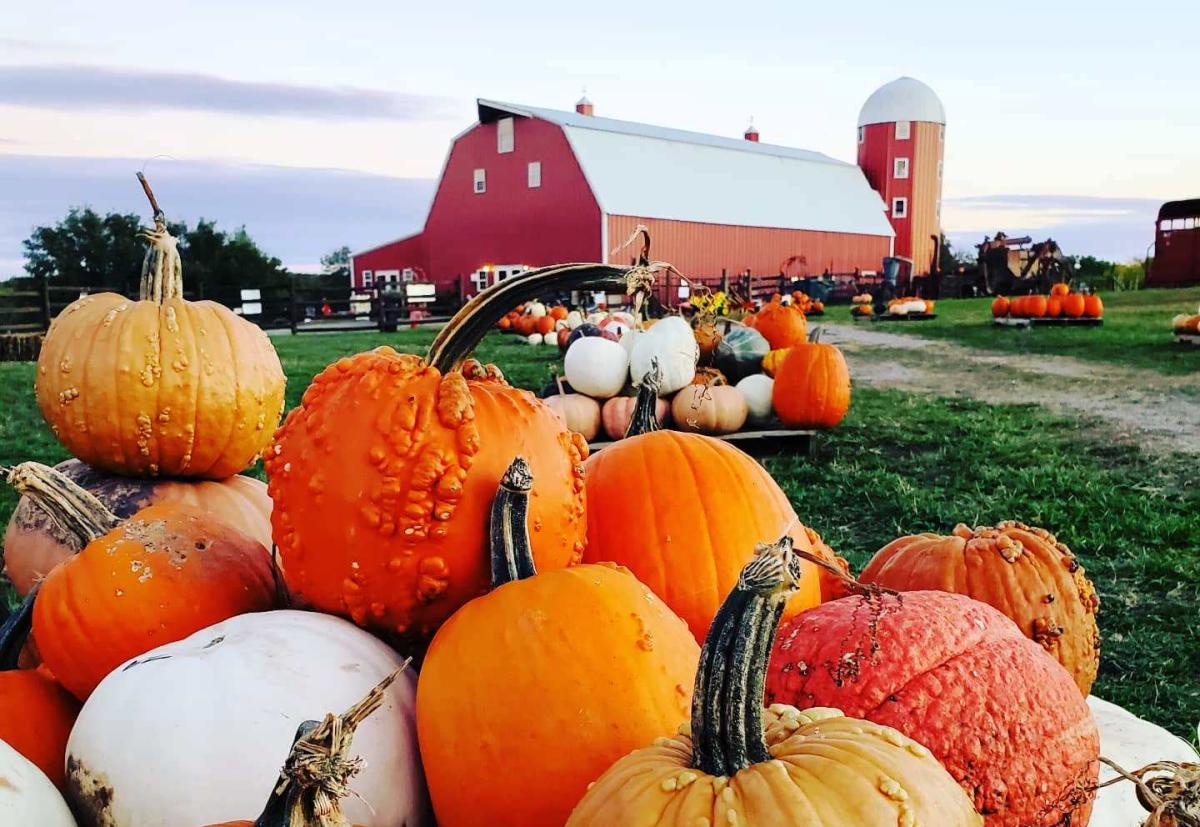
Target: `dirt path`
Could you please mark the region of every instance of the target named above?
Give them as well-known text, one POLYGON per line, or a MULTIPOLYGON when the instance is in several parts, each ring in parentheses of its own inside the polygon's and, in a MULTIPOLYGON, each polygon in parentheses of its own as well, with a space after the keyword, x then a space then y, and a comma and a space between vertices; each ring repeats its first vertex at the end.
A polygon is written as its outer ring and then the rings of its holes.
POLYGON ((1060 356, 1011 354, 969 348, 949 342, 836 324, 824 326, 827 340, 840 346, 848 358, 854 383, 875 387, 927 392, 945 396, 964 396, 990 403, 1033 402, 1059 413, 1093 416, 1112 425, 1115 435, 1158 449, 1200 455, 1200 377, 1164 375, 1151 371, 1060 356))

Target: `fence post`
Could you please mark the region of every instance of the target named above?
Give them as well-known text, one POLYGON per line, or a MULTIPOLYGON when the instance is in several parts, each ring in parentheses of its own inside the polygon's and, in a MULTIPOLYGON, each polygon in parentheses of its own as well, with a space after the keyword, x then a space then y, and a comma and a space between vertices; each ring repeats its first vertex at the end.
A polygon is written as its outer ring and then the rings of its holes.
POLYGON ((458 298, 458 306, 461 307, 466 303, 466 281, 463 274, 457 274, 458 298))
POLYGON ((42 309, 44 328, 48 331, 52 318, 52 312, 50 300, 49 279, 48 275, 43 275, 41 279, 42 309))
POLYGON ((726 268, 722 268, 721 273, 721 291, 728 296, 729 292, 729 277, 726 268))
POLYGON ((295 280, 294 275, 289 275, 288 289, 289 316, 291 332, 294 336, 297 332, 296 305, 295 280))

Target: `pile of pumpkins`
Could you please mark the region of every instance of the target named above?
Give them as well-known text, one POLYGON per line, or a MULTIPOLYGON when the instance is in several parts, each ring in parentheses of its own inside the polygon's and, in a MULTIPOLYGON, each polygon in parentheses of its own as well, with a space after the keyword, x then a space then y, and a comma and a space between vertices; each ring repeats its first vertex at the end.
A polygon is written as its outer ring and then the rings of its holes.
MULTIPOLYGON (((1071 551, 1048 532, 1016 523, 902 537, 882 549, 857 581, 761 465, 726 441, 695 433, 649 428, 594 455, 547 404, 507 383, 498 369, 466 358, 481 334, 459 314, 424 358, 383 347, 338 359, 323 370, 273 435, 284 382, 270 344, 208 304, 156 296, 134 303, 109 294, 82 299, 56 319, 38 367, 38 400, 63 445, 87 445, 90 465, 68 474, 27 462, 8 474, 24 498, 4 540, 8 565, 23 546, 60 559, 48 572, 33 572, 25 601, 0 634, 0 808, 5 823, 58 827, 214 827, 222 825, 361 827, 616 827, 645 824, 768 827, 819 820, 829 826, 1088 824, 1098 767, 1097 719, 1085 700, 1099 659, 1095 592, 1071 551), (274 555, 237 486, 205 472, 243 464, 228 446, 264 456, 274 555), (214 339, 242 334, 258 348, 233 355, 214 339)), ((627 358, 662 363, 662 379, 676 384, 687 371, 663 358, 709 340, 666 319, 638 334, 627 358)), ((797 320, 767 306, 744 328, 770 338, 797 320)), ((651 420, 657 399, 652 383, 641 387, 633 418, 651 420)), ((779 380, 808 345, 797 337, 775 378, 779 380)), ((1158 734, 1156 759, 1181 753, 1158 734)), ((502 317, 485 298, 471 313, 502 317)))
POLYGON ((807 316, 820 316, 824 314, 825 309, 824 302, 813 298, 802 291, 793 291, 790 295, 790 305, 807 316))
POLYGON ((689 321, 678 315, 637 323, 629 313, 596 314, 564 336, 563 380, 549 384, 542 394, 571 430, 591 442, 602 433, 613 441, 625 437, 632 421, 637 392, 648 374, 655 373, 658 395, 655 416, 659 426, 717 436, 765 426, 776 420, 788 428, 834 427, 845 417, 850 401, 849 373, 843 356, 835 346, 809 340, 805 313, 777 296, 739 323, 701 316, 689 321))
POLYGON ((549 306, 539 301, 533 301, 519 306, 510 311, 497 322, 497 328, 503 331, 510 331, 525 337, 531 345, 545 344, 550 345, 558 345, 558 332, 583 323, 579 311, 569 312, 567 308, 560 305, 549 306))
POLYGON ((887 313, 894 316, 919 315, 933 313, 935 308, 935 301, 928 299, 924 299, 917 297, 910 296, 891 299, 888 303, 887 313))
POLYGON ((1179 314, 1172 318, 1172 330, 1175 335, 1180 336, 1200 336, 1200 309, 1197 314, 1193 315, 1185 314, 1179 314))
POLYGON ((991 313, 994 318, 1102 318, 1104 309, 1100 296, 1094 293, 1073 292, 1067 283, 1057 283, 1052 285, 1050 295, 1033 295, 1010 298, 999 296, 991 303, 991 313))

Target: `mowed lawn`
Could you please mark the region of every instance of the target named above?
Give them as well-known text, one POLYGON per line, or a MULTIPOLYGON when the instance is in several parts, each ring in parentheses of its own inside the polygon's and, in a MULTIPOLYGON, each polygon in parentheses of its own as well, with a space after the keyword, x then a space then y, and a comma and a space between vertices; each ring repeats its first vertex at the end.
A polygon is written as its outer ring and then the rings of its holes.
MULTIPOLYGON (((1049 528, 1077 552, 1100 591, 1104 656, 1096 692, 1192 739, 1200 716, 1200 645, 1196 633, 1200 602, 1200 496, 1195 460, 1154 457, 1107 440, 1098 427, 1050 415, 1033 405, 996 405, 858 388, 848 419, 834 431, 821 435, 813 457, 780 456, 764 462, 789 495, 802 519, 860 568, 879 547, 902 534, 924 531, 949 532, 959 521, 974 525, 1014 518, 1049 528)), ((41 421, 32 393, 33 365, 0 365, 0 464, 30 459, 53 463, 65 457, 41 421)), ((295 405, 312 376, 333 359, 381 344, 419 353, 433 337, 433 331, 404 331, 398 334, 314 334, 274 339, 289 377, 288 404, 295 405)), ((478 355, 501 366, 514 384, 536 389, 546 382, 559 362, 555 348, 528 346, 517 338, 491 334, 478 355)), ((974 340, 975 333, 955 332, 951 321, 986 309, 986 301, 942 302, 942 320, 918 326, 921 333, 974 340)), ((1146 308, 1146 321, 1161 346, 1165 319, 1146 308)), ((15 498, 6 490, 0 493, 0 519, 7 520, 15 498)), ((1174 292, 1175 305, 1194 303, 1196 293, 1174 292)), ((669 469, 663 469, 662 486, 672 485, 669 469)), ((1126 328, 1114 319, 1106 334, 1126 328)), ((1140 304, 1144 308, 1166 304, 1157 299, 1140 304)), ((980 321, 981 335, 996 335, 980 321)), ((1124 295, 1109 305, 1126 306, 1124 295)))
MULTIPOLYGON (((1195 314, 1200 303, 1200 287, 1184 289, 1155 289, 1130 292, 1105 292, 1101 294, 1105 305, 1104 324, 1098 328, 1052 326, 1023 328, 999 327, 992 324, 991 298, 940 300, 936 306, 937 319, 920 322, 855 322, 877 330, 949 340, 971 347, 1012 353, 1064 355, 1092 361, 1115 362, 1168 374, 1200 373, 1200 348, 1173 344, 1170 320, 1179 313, 1195 314)), ((850 321, 849 306, 830 307, 826 317, 831 321, 850 321)))

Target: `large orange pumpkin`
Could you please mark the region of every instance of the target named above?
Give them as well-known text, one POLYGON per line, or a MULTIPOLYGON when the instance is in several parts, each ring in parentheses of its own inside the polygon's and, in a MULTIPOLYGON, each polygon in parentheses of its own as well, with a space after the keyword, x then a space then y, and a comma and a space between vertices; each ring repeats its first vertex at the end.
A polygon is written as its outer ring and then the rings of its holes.
MULTIPOLYGON (((653 414, 654 382, 644 379, 628 437, 591 456, 585 465, 588 545, 583 558, 588 562, 612 561, 628 568, 686 622, 698 640, 703 638, 723 597, 731 588, 760 538, 789 533, 799 549, 827 557, 845 570, 845 562, 833 556, 816 535, 800 523, 784 492, 759 463, 725 441, 703 435, 659 430, 653 414)), ((802 611, 834 595, 834 584, 821 576, 817 565, 802 563, 802 579, 788 606, 789 613, 802 611)))
POLYGON ((485 822, 493 827, 561 825, 589 784, 616 759, 654 738, 669 735, 687 718, 699 649, 686 625, 628 571, 612 565, 585 565, 537 574, 530 551, 527 517, 532 479, 524 460, 517 459, 505 474, 490 516, 493 591, 462 606, 438 631, 425 658, 418 687, 417 720, 422 760, 440 827, 467 827, 485 822), (501 777, 492 772, 498 765, 506 769, 501 777))
POLYGON ((541 570, 561 568, 580 559, 586 537, 582 463, 588 452, 582 437, 569 431, 555 412, 529 392, 508 386, 498 370, 464 358, 507 308, 534 296, 592 285, 624 284, 628 269, 597 265, 568 265, 528 271, 492 286, 472 299, 438 335, 426 360, 385 347, 338 360, 317 376, 279 430, 266 458, 274 533, 290 592, 301 604, 352 618, 357 624, 423 646, 446 618, 489 585, 485 526, 493 493, 514 452, 525 456, 541 485, 532 505, 533 553, 541 570))
POLYGON ((1100 598, 1070 549, 1045 530, 1006 520, 995 527, 968 528, 960 523, 949 537, 929 533, 895 539, 878 552, 863 571, 859 580, 900 591, 938 590, 963 594, 989 604, 1005 614, 1071 673, 1082 694, 1087 696, 1096 677, 1100 652, 1096 615, 1100 598))
POLYGON ((994 318, 999 318, 1004 317, 1008 315, 1010 311, 1010 301, 1005 297, 999 296, 993 300, 991 307, 991 312, 994 318))
POLYGON ((753 327, 767 339, 771 349, 783 349, 807 340, 807 323, 805 315, 793 306, 782 304, 780 295, 775 295, 770 302, 764 305, 753 317, 753 327))
POLYGON ((832 345, 820 343, 818 331, 811 341, 794 345, 776 371, 772 395, 773 406, 780 420, 790 428, 832 427, 841 422, 849 409, 851 393, 849 368, 840 350, 832 345))
POLYGON ((1100 318, 1103 314, 1103 303, 1099 295, 1093 293, 1087 295, 1084 299, 1084 315, 1091 318, 1100 318))
POLYGON ((9 481, 61 524, 79 535, 83 549, 53 569, 39 587, 33 607, 33 632, 42 660, 64 687, 82 701, 114 667, 161 644, 172 642, 234 615, 274 608, 277 589, 269 552, 262 544, 229 528, 208 513, 167 503, 148 506, 122 522, 96 499, 47 466, 25 462, 10 471, 9 481))
POLYGON ((760 547, 721 608, 706 639, 696 679, 691 721, 673 738, 663 738, 620 759, 592 785, 566 822, 566 827, 710 827, 778 827, 819 824, 823 827, 876 827, 893 826, 980 827, 982 821, 965 794, 925 746, 891 728, 845 717, 836 709, 773 705, 763 710, 764 675, 770 645, 783 608, 800 572, 786 538, 778 544, 760 547))
MULTIPOLYGON (((220 481, 199 480, 193 481, 157 480, 110 475, 96 470, 74 458, 56 465, 55 469, 97 498, 105 507, 119 518, 126 518, 150 504, 171 503, 184 507, 209 511, 223 523, 269 547, 271 543, 270 511, 271 503, 265 482, 241 475, 235 475, 220 481)), ((21 498, 10 518, 4 538, 4 571, 19 594, 24 595, 59 563, 78 552, 81 548, 78 536, 60 527, 29 498, 21 498)))
POLYGON ((1071 293, 1063 298, 1063 312, 1067 317, 1078 318, 1084 315, 1086 305, 1084 295, 1077 293, 1071 293))
POLYGON ((115 293, 96 293, 76 300, 56 317, 47 332, 37 364, 35 388, 38 405, 55 436, 71 454, 95 468, 126 475, 222 479, 246 469, 267 444, 283 410, 285 378, 277 355, 264 331, 217 302, 183 300, 181 259, 155 202, 155 230, 143 233, 150 243, 143 270, 140 300, 132 301, 115 293))

